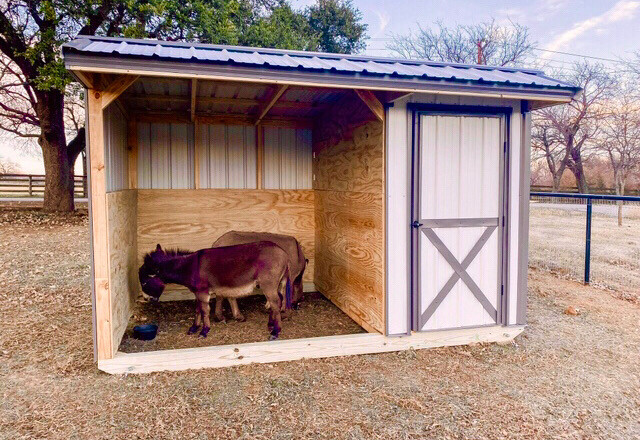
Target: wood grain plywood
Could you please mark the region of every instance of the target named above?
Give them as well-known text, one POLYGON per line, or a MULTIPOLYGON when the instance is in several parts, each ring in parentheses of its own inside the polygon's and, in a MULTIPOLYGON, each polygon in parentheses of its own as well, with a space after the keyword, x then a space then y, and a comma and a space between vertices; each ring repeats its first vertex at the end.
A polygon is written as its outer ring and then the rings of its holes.
POLYGON ((313 164, 316 213, 316 268, 314 282, 318 289, 368 332, 384 332, 384 326, 384 188, 383 125, 354 93, 325 112, 315 126, 313 151, 315 156, 313 164))
POLYGON ((315 284, 319 290, 367 331, 381 331, 384 327, 383 315, 384 289, 383 266, 384 259, 382 217, 382 194, 348 192, 318 191, 316 195, 316 273, 315 284))
POLYGON ((313 281, 315 264, 315 239, 314 192, 310 190, 202 189, 198 190, 138 190, 138 264, 142 263, 142 256, 153 249, 158 242, 165 247, 177 247, 195 250, 209 247, 221 235, 231 230, 252 231, 262 231, 292 235, 299 241, 309 261, 304 277, 304 281, 313 281))
POLYGON ((106 194, 107 206, 107 218, 109 237, 108 243, 109 263, 109 286, 111 294, 112 342, 112 351, 116 352, 128 323, 131 307, 137 294, 138 289, 137 268, 137 223, 136 219, 137 203, 137 192, 133 190, 124 190, 106 194))

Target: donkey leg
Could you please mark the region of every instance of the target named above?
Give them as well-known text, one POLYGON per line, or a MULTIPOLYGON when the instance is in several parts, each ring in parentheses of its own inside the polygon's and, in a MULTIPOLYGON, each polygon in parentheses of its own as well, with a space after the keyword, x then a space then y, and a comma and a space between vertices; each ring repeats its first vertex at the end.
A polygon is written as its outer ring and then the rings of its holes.
POLYGON ((225 322, 225 319, 223 311, 223 306, 224 298, 218 295, 216 295, 215 307, 214 314, 214 321, 219 322, 225 322))
POLYGON ((201 304, 200 300, 196 297, 196 309, 194 322, 192 326, 188 330, 187 334, 191 335, 197 332, 201 324, 201 304))
POLYGON ((201 310, 203 321, 203 326, 201 331, 199 334, 200 337, 207 337, 211 327, 210 316, 210 296, 208 291, 203 293, 199 294, 201 306, 201 310))
POLYGON ((280 301, 277 289, 274 289, 268 293, 265 291, 267 298, 270 305, 270 312, 268 328, 269 328, 270 334, 269 340, 273 340, 277 339, 280 333, 282 326, 282 319, 280 311, 280 301))
POLYGON ((296 279, 293 282, 293 296, 295 299, 292 303, 292 308, 296 310, 299 309, 299 304, 303 297, 303 283, 302 276, 298 276, 300 277, 296 279))
POLYGON ((290 318, 292 314, 292 310, 286 308, 286 279, 282 279, 278 287, 278 294, 280 306, 279 309, 283 320, 286 320, 290 318))
POLYGON ((246 321, 246 320, 245 316, 241 313, 238 306, 237 299, 233 298, 228 298, 229 303, 231 307, 232 313, 233 316, 236 321, 242 322, 246 321))

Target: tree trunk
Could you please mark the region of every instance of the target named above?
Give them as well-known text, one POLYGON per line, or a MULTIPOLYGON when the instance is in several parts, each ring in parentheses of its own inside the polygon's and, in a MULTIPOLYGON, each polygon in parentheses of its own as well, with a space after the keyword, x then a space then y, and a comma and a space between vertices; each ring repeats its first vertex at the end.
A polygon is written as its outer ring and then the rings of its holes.
MULTIPOLYGON (((625 185, 623 180, 617 176, 616 181, 616 194, 620 196, 624 196, 625 189, 625 185)), ((622 227, 623 219, 623 201, 617 201, 618 213, 618 226, 622 227)))
POLYGON ((63 111, 64 99, 62 93, 55 91, 37 91, 37 101, 36 110, 40 123, 41 133, 38 140, 43 153, 45 172, 45 186, 43 210, 48 211, 59 211, 66 212, 74 210, 73 183, 73 164, 69 158, 64 126, 63 111))
POLYGON ((585 194, 589 193, 589 190, 584 171, 582 159, 579 152, 576 155, 572 154, 572 162, 568 167, 575 177, 576 183, 577 188, 579 193, 585 194))

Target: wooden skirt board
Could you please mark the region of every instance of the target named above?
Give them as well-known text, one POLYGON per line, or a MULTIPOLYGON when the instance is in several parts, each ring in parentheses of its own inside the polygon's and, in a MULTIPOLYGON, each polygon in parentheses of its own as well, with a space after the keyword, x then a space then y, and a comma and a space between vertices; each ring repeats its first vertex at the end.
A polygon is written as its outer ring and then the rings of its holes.
POLYGON ((389 337, 372 333, 300 339, 230 345, 190 349, 181 349, 127 354, 118 352, 113 359, 98 361, 98 369, 111 374, 127 374, 148 373, 158 371, 178 371, 192 369, 224 367, 243 365, 255 363, 266 363, 306 359, 390 352, 411 349, 420 349, 491 342, 505 343, 512 340, 524 330, 524 326, 515 326, 505 327, 497 325, 467 329, 446 330, 418 333, 401 337, 389 337))

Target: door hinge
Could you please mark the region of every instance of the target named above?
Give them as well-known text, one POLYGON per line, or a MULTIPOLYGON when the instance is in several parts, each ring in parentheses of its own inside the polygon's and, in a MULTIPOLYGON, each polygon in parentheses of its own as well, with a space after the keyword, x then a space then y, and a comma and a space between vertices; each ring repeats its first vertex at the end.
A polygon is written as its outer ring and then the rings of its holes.
POLYGON ((419 221, 415 221, 410 225, 414 228, 418 228, 424 225, 422 224, 424 223, 420 223, 419 221))
POLYGON ((504 296, 504 285, 501 285, 500 288, 500 292, 501 296, 504 296))

